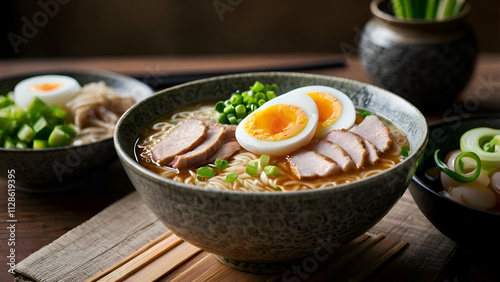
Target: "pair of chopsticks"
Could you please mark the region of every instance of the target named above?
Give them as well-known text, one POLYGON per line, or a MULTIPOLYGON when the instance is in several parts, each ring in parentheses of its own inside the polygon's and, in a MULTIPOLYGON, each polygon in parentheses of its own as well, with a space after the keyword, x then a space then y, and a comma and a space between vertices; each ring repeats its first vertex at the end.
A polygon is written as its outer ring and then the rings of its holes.
MULTIPOLYGON (((267 275, 248 273, 233 269, 221 263, 212 255, 199 249, 191 245, 168 231, 168 232, 141 248, 112 267, 90 280, 91 282, 120 281, 126 280, 133 281, 154 281, 164 277, 172 281, 235 281, 239 280, 256 281, 276 281, 280 279, 281 275, 271 274, 267 275)), ((383 263, 407 245, 407 243, 395 241, 386 237, 382 234, 374 235, 367 233, 337 248, 328 260, 324 261, 319 270, 312 275, 316 281, 336 277, 343 277, 347 280, 357 281, 366 277, 383 263)))
POLYGON ((175 251, 168 253, 172 258, 166 258, 156 265, 153 265, 150 270, 137 276, 133 281, 152 281, 156 280, 165 274, 165 273, 174 269, 187 260, 201 251, 201 249, 194 247, 175 235, 170 231, 167 232, 141 248, 112 267, 106 270, 99 275, 91 279, 92 282, 121 281, 137 273, 147 265, 151 265, 156 259, 170 251, 175 247, 180 246, 175 251))
POLYGON ((160 89, 195 80, 200 79, 229 74, 235 74, 249 72, 285 71, 302 71, 338 67, 342 67, 346 65, 346 60, 343 58, 334 58, 332 59, 324 60, 313 62, 309 62, 301 64, 277 66, 272 67, 258 68, 241 69, 229 70, 231 69, 205 72, 193 72, 166 74, 162 74, 152 75, 150 74, 144 75, 145 74, 129 75, 147 84, 155 89, 160 89))

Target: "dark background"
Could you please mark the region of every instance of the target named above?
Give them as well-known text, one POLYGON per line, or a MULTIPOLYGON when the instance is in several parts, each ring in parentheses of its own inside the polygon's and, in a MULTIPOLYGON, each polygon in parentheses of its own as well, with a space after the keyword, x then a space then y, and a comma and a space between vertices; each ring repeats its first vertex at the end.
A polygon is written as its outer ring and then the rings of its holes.
MULTIPOLYGON (((148 0, 144 1, 130 0, 2 0, 0 6, 0 58, 49 57, 63 57, 141 55, 266 53, 306 52, 319 53, 341 53, 342 43, 352 46, 357 43, 359 32, 370 17, 369 0, 320 0, 314 1, 292 0, 285 1, 245 0, 148 0), (13 37, 18 38, 17 49, 11 41, 13 37)), ((500 52, 500 0, 477 0, 471 1, 472 11, 468 20, 476 32, 481 52, 500 52)))

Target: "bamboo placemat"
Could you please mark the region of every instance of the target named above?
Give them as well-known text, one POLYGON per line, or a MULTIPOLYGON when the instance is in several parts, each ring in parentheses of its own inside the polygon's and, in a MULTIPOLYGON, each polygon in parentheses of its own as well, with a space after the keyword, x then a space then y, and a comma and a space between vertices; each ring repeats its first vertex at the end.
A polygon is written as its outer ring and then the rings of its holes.
MULTIPOLYGON (((95 216, 31 255, 16 265, 15 281, 87 281, 132 258, 150 248, 168 236, 168 230, 148 208, 138 194, 134 192, 106 208, 95 216)), ((367 279, 377 281, 432 281, 441 279, 456 251, 456 245, 435 229, 432 224, 421 214, 408 191, 393 209, 375 226, 365 235, 374 238, 382 234, 382 239, 369 250, 365 251, 347 264, 342 266, 342 273, 352 278, 352 269, 356 270, 357 263, 366 263, 366 257, 372 258, 371 253, 386 254, 383 250, 391 249, 384 244, 397 244, 408 241, 408 246, 400 250, 398 255, 393 255, 383 265, 376 264, 384 261, 384 257, 379 260, 368 259, 372 266, 363 268, 370 274, 367 279), (378 267, 372 272, 373 267, 378 267)), ((214 257, 203 252, 198 252, 161 278, 160 282, 170 277, 177 277, 191 267, 197 271, 188 271, 183 275, 189 278, 211 275, 217 268, 229 269, 217 261, 214 257), (211 272, 204 273, 210 268, 211 272)), ((338 275, 338 265, 333 273, 330 268, 324 267, 323 276, 338 275)), ((155 264, 147 263, 139 269, 151 269, 155 264)), ((242 273, 242 280, 253 278, 252 274, 242 273)), ((156 263, 161 263, 164 253, 159 252, 156 263)), ((227 270, 215 276, 215 280, 227 270)), ((143 272, 135 272, 135 276, 143 272)), ((295 281, 304 280, 299 277, 295 281)), ((134 276, 128 276, 129 280, 134 276)))
POLYGON ((237 281, 241 280, 252 281, 278 281, 283 278, 290 279, 306 275, 308 279, 321 280, 336 276, 337 281, 358 281, 365 277, 392 256, 399 252, 407 243, 395 241, 380 234, 376 235, 367 233, 348 243, 341 246, 324 262, 305 260, 292 263, 289 270, 279 274, 254 274, 234 269, 219 262, 216 257, 184 241, 169 231, 152 242, 89 281, 96 282, 127 281, 156 281, 160 279, 167 281, 237 281), (297 267, 302 269, 302 273, 296 274, 297 267))

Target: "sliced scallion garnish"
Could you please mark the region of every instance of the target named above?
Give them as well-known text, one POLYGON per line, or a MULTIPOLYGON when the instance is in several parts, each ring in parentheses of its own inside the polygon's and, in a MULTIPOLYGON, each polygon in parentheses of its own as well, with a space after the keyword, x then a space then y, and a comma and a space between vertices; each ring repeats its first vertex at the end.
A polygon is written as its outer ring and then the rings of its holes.
POLYGON ((216 168, 220 169, 224 169, 228 167, 229 164, 227 160, 223 160, 219 158, 217 158, 214 163, 216 168))
POLYGON ((268 176, 275 177, 277 176, 277 174, 279 171, 278 167, 274 166, 265 166, 264 169, 264 171, 268 176))
POLYGON ((258 171, 258 162, 257 160, 253 160, 249 162, 248 163, 246 167, 246 173, 250 175, 251 176, 256 176, 258 171))
POLYGON ((265 167, 267 164, 268 166, 268 164, 270 160, 270 156, 268 155, 261 155, 260 159, 259 160, 261 167, 265 167))
POLYGON ((234 172, 231 172, 227 174, 225 178, 226 182, 231 183, 233 183, 238 177, 238 173, 234 172))
POLYGON ((198 168, 197 173, 197 179, 201 181, 203 181, 204 178, 208 179, 215 176, 216 174, 216 172, 210 168, 206 167, 200 167, 202 168, 198 168))
POLYGON ((434 152, 434 160, 438 168, 448 175, 451 178, 456 181, 463 183, 468 183, 473 181, 477 179, 481 172, 481 161, 478 155, 473 152, 463 152, 458 155, 455 160, 454 165, 456 171, 449 169, 447 165, 439 159, 438 155, 440 150, 439 149, 434 152), (463 157, 468 157, 473 159, 476 163, 476 168, 473 175, 469 176, 466 176, 463 166, 463 162, 461 161, 463 157))
POLYGON ((408 147, 404 146, 403 148, 402 146, 401 154, 402 156, 407 157, 409 155, 410 149, 408 147))

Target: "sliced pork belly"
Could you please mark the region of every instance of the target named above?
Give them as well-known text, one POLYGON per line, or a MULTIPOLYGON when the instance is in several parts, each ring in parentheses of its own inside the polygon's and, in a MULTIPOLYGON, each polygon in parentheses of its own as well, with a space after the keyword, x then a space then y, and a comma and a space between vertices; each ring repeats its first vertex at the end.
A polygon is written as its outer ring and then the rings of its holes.
POLYGON ((202 165, 213 162, 218 158, 223 159, 227 159, 242 148, 240 146, 236 141, 235 135, 236 125, 227 125, 218 123, 211 120, 203 119, 199 119, 202 123, 206 125, 208 129, 207 133, 207 137, 204 142, 197 147, 188 152, 181 155, 177 155, 171 163, 172 167, 177 168, 183 168, 202 165))
POLYGON ((320 140, 314 143, 309 148, 328 158, 336 162, 339 167, 344 171, 348 171, 355 168, 356 166, 351 158, 347 152, 338 145, 326 140, 320 140))
POLYGON ((151 149, 152 157, 153 161, 161 165, 165 165, 171 162, 177 154, 178 155, 183 154, 191 150, 201 144, 206 139, 207 127, 200 120, 194 119, 190 119, 168 132, 168 136, 157 144, 151 149))
POLYGON ((220 149, 225 139, 224 134, 225 128, 221 126, 213 126, 208 129, 207 133, 207 137, 204 142, 195 148, 193 150, 183 154, 175 156, 175 157, 171 164, 175 168, 184 168, 196 165, 198 165, 202 162, 207 159, 220 149))
POLYGON ((375 164, 380 158, 379 156, 379 152, 375 146, 371 142, 364 138, 358 135, 363 142, 368 153, 368 160, 371 164, 375 164))
POLYGON ((356 126, 351 129, 351 131, 361 136, 371 142, 379 151, 384 152, 388 150, 393 142, 391 138, 390 130, 377 116, 373 115, 369 115, 363 119, 363 121, 356 126))
POLYGON ((228 159, 242 149, 242 148, 238 142, 234 140, 235 141, 229 141, 224 143, 217 152, 216 152, 202 163, 203 164, 214 163, 217 158, 224 160, 228 159))
POLYGON ((331 142, 341 147, 346 151, 354 162, 357 168, 362 168, 368 160, 368 153, 365 148, 364 143, 359 136, 345 129, 339 130, 334 130, 329 133, 325 135, 323 139, 331 142))
POLYGON ((307 179, 312 179, 326 177, 334 175, 340 172, 341 170, 339 166, 336 163, 322 155, 314 151, 311 151, 304 148, 301 148, 289 155, 287 158, 290 164, 291 169, 298 178, 302 180, 307 179))

